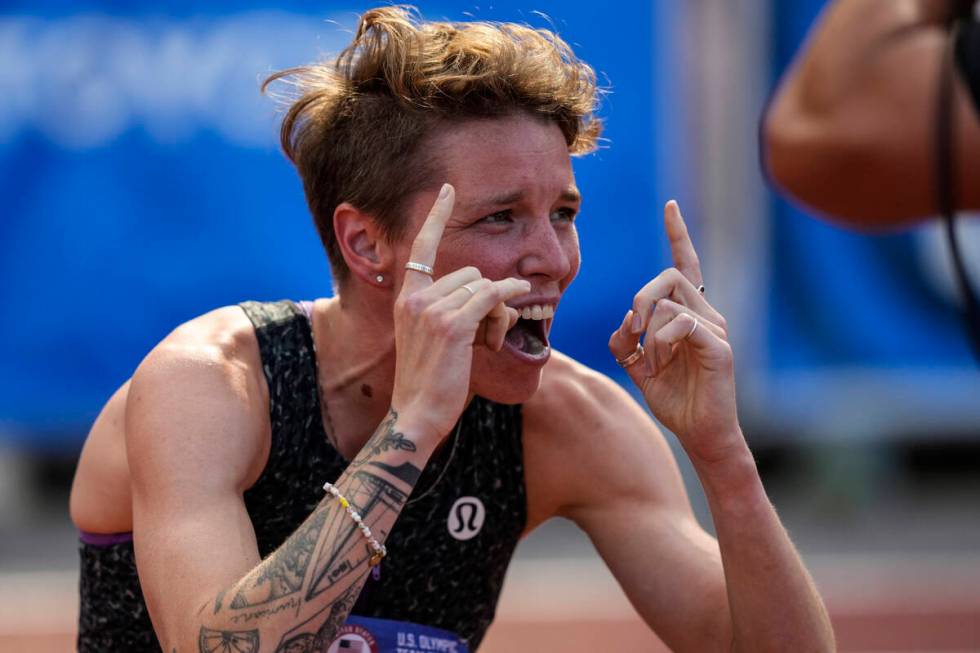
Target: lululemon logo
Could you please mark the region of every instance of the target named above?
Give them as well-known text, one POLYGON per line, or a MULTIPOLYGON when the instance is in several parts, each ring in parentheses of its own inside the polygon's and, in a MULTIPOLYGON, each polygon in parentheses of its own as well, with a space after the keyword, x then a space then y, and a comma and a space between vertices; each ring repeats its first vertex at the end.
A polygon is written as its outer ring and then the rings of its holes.
POLYGON ((473 497, 460 497, 453 505, 450 511, 448 522, 448 530, 451 536, 458 540, 465 541, 473 538, 481 531, 485 518, 485 507, 479 498, 473 497))

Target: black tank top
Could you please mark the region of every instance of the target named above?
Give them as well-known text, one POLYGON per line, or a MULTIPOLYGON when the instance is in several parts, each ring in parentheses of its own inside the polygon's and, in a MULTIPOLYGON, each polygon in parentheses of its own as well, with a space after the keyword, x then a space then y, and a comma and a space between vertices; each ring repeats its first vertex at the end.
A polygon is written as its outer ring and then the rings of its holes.
MULTIPOLYGON (((370 576, 351 614, 430 625, 457 633, 475 651, 492 621, 507 566, 526 523, 526 499, 523 465, 521 409, 475 397, 461 417, 457 430, 428 464, 386 542, 389 554, 370 576)), ((309 321, 302 308, 289 301, 270 303, 245 302, 241 306, 254 325, 269 391, 272 440, 267 464, 256 484, 244 493, 245 504, 255 531, 260 555, 266 557, 299 527, 324 496, 323 482, 336 480, 348 464, 328 442, 323 429, 318 390, 315 349, 309 321)), ((131 541, 97 545, 83 539, 81 550, 80 615, 78 645, 79 653, 114 651, 160 651, 140 590, 131 541)))

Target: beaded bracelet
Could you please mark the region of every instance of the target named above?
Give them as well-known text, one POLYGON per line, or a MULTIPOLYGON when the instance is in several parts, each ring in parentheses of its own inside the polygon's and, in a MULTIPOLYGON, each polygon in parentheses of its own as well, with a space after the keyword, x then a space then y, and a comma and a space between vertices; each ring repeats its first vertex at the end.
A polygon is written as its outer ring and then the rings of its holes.
POLYGON ((370 558, 369 563, 371 567, 377 566, 387 554, 385 546, 377 541, 373 536, 369 528, 363 521, 361 517, 353 508, 349 502, 332 483, 326 482, 322 488, 338 499, 340 503, 362 532, 373 552, 370 558))

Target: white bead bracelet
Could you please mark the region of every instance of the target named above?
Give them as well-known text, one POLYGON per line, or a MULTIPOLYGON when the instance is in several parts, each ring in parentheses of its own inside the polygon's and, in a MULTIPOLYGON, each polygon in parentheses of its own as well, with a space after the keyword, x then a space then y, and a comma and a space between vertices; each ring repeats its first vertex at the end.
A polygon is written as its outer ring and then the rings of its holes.
POLYGON ((363 522, 362 518, 353 508, 350 503, 339 491, 333 484, 326 482, 322 488, 335 497, 360 529, 373 552, 370 558, 369 563, 371 567, 377 566, 387 554, 385 546, 377 541, 373 536, 368 526, 363 522))

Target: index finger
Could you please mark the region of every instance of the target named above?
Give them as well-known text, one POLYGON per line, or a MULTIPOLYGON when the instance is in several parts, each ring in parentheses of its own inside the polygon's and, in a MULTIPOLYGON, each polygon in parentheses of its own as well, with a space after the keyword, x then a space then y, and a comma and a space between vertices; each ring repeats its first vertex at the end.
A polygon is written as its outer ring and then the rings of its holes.
MULTIPOLYGON (((446 183, 441 186, 440 192, 427 217, 416 237, 411 248, 410 261, 428 266, 434 267, 437 251, 446 223, 451 215, 454 203, 454 189, 452 185, 446 183)), ((405 279, 406 283, 416 283, 421 280, 431 281, 430 275, 414 270, 407 270, 405 279)))
POLYGON ((666 233, 669 241, 674 265, 694 286, 699 286, 703 283, 703 279, 698 256, 695 250, 685 223, 681 215, 679 207, 675 200, 670 200, 664 207, 664 220, 666 233))

